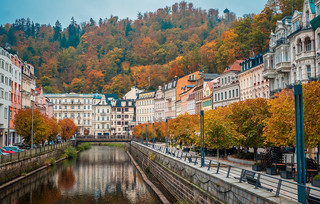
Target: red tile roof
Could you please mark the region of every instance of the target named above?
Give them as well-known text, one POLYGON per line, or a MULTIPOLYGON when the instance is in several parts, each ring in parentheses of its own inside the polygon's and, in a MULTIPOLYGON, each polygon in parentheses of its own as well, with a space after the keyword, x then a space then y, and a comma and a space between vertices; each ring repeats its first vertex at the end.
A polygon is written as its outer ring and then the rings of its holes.
POLYGON ((225 73, 231 71, 236 71, 240 72, 241 70, 241 68, 240 63, 244 60, 236 60, 236 61, 225 69, 223 73, 225 73))

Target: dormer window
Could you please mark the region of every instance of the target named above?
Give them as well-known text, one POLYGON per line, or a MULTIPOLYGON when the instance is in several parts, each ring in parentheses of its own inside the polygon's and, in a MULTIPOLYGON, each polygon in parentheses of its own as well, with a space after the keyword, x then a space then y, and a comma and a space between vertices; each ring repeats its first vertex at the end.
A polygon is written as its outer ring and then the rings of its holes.
POLYGON ((310 26, 309 13, 309 11, 306 11, 306 27, 309 28, 310 26))

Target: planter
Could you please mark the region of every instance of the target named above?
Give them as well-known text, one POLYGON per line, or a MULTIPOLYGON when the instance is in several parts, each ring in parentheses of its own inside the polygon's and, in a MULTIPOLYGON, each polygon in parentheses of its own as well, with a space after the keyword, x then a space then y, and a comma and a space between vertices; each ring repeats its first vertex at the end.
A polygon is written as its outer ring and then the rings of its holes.
POLYGON ((252 170, 257 171, 262 171, 262 165, 252 165, 252 170))
POLYGON ((320 189, 320 180, 316 180, 312 178, 312 183, 311 181, 312 186, 319 187, 320 189))
POLYGON ((281 171, 280 174, 281 179, 282 178, 289 179, 293 179, 293 175, 292 171, 281 171))
POLYGON ((276 167, 268 167, 270 168, 266 168, 266 173, 270 175, 277 175, 277 171, 276 167))

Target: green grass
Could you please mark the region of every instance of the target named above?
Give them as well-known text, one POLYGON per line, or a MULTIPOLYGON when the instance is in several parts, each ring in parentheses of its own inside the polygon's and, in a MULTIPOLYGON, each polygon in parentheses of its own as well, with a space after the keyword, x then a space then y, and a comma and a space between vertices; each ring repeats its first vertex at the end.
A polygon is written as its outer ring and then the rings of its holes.
POLYGON ((125 147, 125 144, 113 143, 101 143, 98 145, 102 146, 117 147, 125 147))
POLYGON ((83 143, 76 148, 81 152, 85 150, 87 150, 91 148, 91 143, 83 143))

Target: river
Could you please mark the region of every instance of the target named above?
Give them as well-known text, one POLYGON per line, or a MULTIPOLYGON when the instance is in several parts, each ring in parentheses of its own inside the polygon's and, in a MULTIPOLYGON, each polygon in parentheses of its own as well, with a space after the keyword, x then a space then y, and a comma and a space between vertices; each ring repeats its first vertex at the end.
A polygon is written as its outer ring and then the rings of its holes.
POLYGON ((92 146, 91 149, 80 153, 77 158, 72 161, 66 160, 56 165, 31 176, 5 189, 0 192, 0 201, 4 204, 21 203, 25 204, 30 203, 48 204, 55 203, 114 203, 118 204, 127 203, 141 203, 156 204, 161 203, 158 199, 142 179, 134 165, 131 162, 127 154, 123 148, 119 148, 103 146, 92 146))

